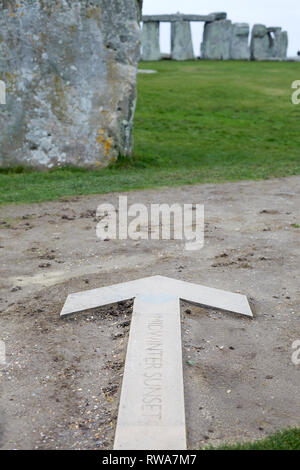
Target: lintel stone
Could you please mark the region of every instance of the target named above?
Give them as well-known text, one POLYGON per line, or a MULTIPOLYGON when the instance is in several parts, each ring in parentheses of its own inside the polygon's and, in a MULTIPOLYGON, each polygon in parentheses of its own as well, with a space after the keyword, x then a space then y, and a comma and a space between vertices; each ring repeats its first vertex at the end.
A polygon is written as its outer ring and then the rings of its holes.
POLYGON ((215 17, 212 15, 193 15, 175 14, 172 14, 168 15, 145 15, 141 18, 144 23, 156 21, 163 22, 170 22, 185 21, 189 22, 192 21, 198 22, 197 21, 201 22, 214 21, 215 17))

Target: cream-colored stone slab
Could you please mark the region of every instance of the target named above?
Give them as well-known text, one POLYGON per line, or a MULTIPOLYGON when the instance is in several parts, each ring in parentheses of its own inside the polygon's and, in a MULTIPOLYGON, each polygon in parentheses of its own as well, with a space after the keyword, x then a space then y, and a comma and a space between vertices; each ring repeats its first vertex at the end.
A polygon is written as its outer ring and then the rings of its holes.
POLYGON ((253 318, 253 315, 246 296, 218 289, 207 287, 201 285, 160 276, 156 276, 156 280, 160 286, 164 286, 165 292, 176 292, 180 299, 203 305, 245 315, 253 318))
POLYGON ((174 295, 184 300, 245 315, 251 317, 253 316, 246 296, 183 281, 180 281, 162 276, 154 276, 150 277, 115 285, 73 294, 69 295, 61 312, 61 316, 65 316, 71 314, 128 299, 133 298, 140 294, 144 294, 153 292, 158 293, 166 293, 174 295))
POLYGON ((183 382, 180 307, 178 297, 162 293, 157 295, 153 293, 137 296, 135 300, 126 360, 114 446, 115 450, 186 450, 186 435, 183 382))
POLYGON ((179 298, 195 303, 230 311, 252 317, 250 306, 245 296, 161 276, 154 276, 107 287, 69 295, 61 313, 62 316, 128 299, 135 298, 120 403, 114 448, 120 450, 186 450, 186 436, 182 360, 182 348, 179 298))
POLYGON ((72 294, 69 295, 61 312, 61 316, 65 316, 71 314, 98 307, 126 300, 133 298, 140 293, 147 292, 150 288, 152 284, 152 277, 143 278, 136 280, 114 285, 72 294))

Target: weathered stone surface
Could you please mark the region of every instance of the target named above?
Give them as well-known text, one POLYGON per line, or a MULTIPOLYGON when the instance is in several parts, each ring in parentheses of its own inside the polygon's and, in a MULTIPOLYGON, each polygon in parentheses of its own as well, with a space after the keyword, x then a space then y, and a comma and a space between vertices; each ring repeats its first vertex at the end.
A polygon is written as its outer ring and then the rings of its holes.
POLYGON ((185 21, 177 21, 172 23, 171 28, 171 56, 173 60, 178 60, 178 61, 194 59, 193 45, 192 40, 191 27, 189 22, 185 21))
MULTIPOLYGON (((191 14, 185 15, 186 14, 176 13, 178 14, 150 15, 145 15, 142 17, 142 21, 146 23, 147 22, 159 21, 160 22, 174 22, 179 20, 180 19, 186 21, 198 21, 202 22, 215 21, 216 18, 215 15, 220 15, 217 13, 218 14, 204 15, 189 15, 191 14)), ((225 12, 225 16, 226 18, 226 14, 225 12)))
POLYGON ((251 47, 251 58, 254 60, 286 60, 287 56, 288 40, 288 34, 286 31, 282 31, 280 27, 271 27, 267 28, 263 25, 255 25, 252 32, 251 47))
POLYGON ((250 49, 248 44, 249 34, 250 29, 248 23, 236 23, 232 25, 232 32, 231 47, 230 58, 234 60, 250 60, 250 49))
POLYGON ((136 2, 138 14, 138 21, 141 21, 142 17, 142 10, 143 4, 143 0, 135 0, 136 2))
POLYGON ((142 35, 142 60, 147 61, 157 61, 161 59, 160 47, 159 26, 159 22, 146 22, 143 24, 142 35))
POLYGON ((227 19, 227 13, 225 12, 214 12, 209 15, 213 17, 213 21, 215 21, 227 19))
POLYGON ((4 81, 0 80, 0 105, 5 105, 6 103, 6 86, 4 81))
POLYGON ((204 29, 203 42, 201 46, 201 56, 203 59, 218 60, 229 60, 231 53, 232 22, 229 20, 220 20, 210 23, 206 23, 204 29))
POLYGON ((288 41, 288 33, 285 31, 277 31, 275 32, 274 51, 274 57, 280 60, 285 60, 287 59, 288 41))
POLYGON ((0 77, 7 85, 7 104, 0 107, 0 166, 23 164, 41 167, 69 164, 92 167, 106 164, 120 154, 129 155, 132 148, 132 127, 136 97, 136 70, 140 49, 140 32, 137 20, 141 0, 55 0, 23 0, 22 7, 14 2, 0 2, 0 77))
POLYGON ((275 32, 283 30, 281 29, 283 28, 276 26, 270 26, 272 27, 267 27, 267 32, 271 32, 275 33, 275 32))
POLYGON ((253 27, 252 33, 251 44, 251 59, 259 61, 264 60, 268 60, 273 57, 273 43, 272 38, 265 25, 257 24, 253 27))

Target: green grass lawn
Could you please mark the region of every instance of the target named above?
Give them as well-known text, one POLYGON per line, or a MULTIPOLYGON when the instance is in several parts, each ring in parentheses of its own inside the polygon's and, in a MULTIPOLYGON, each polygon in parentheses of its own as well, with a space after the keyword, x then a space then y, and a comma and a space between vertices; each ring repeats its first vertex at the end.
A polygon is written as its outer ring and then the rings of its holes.
POLYGON ((291 83, 300 78, 300 63, 276 63, 194 61, 181 63, 169 61, 151 63, 141 63, 140 68, 154 68, 160 73, 153 75, 138 75, 139 96, 135 122, 135 155, 131 160, 120 158, 116 164, 106 169, 95 170, 61 169, 44 172, 14 170, 14 172, 0 171, 0 203, 33 202, 56 199, 62 196, 123 191, 151 187, 209 182, 218 182, 268 178, 300 174, 300 106, 291 104, 291 83))
POLYGON ((239 443, 232 446, 228 445, 224 445, 217 447, 208 447, 207 450, 300 450, 300 430, 298 429, 285 430, 287 431, 278 432, 275 434, 262 440, 251 443, 247 443, 243 444, 239 443))

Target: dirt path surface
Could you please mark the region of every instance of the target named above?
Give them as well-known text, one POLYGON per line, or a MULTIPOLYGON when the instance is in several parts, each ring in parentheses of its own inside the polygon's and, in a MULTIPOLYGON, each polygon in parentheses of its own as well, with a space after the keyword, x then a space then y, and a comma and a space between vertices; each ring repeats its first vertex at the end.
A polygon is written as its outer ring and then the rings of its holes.
POLYGON ((0 367, 0 449, 108 449, 112 448, 132 307, 132 301, 101 308, 63 320, 58 317, 66 296, 70 293, 158 274, 235 292, 243 292, 251 300, 255 318, 251 320, 182 303, 182 324, 184 373, 188 446, 193 449, 203 445, 260 438, 278 429, 300 425, 300 368, 292 363, 292 343, 300 337, 300 299, 299 282, 300 236, 300 177, 277 180, 218 185, 206 185, 128 193, 128 203, 205 203, 205 247, 199 252, 186 251, 181 241, 99 241, 96 236, 96 207, 104 201, 118 205, 118 194, 70 198, 38 205, 8 206, 0 207, 0 253, 1 257, 0 312, 0 339, 6 344, 6 364, 0 367))

